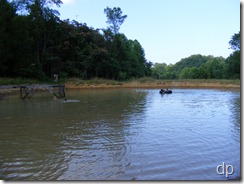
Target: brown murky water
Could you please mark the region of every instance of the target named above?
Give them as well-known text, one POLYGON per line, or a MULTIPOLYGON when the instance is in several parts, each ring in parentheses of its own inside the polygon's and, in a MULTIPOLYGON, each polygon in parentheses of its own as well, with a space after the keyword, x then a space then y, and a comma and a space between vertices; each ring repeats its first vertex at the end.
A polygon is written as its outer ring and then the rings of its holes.
MULTIPOLYGON (((97 90, 70 90, 66 92, 68 101, 54 100, 50 94, 46 93, 35 94, 31 99, 20 100, 18 96, 12 96, 0 99, 0 179, 7 180, 220 180, 235 179, 240 177, 240 92, 235 90, 195 89, 173 89, 173 94, 159 95, 159 90, 151 89, 107 89, 97 90), (217 173, 216 167, 224 163, 232 166, 228 169, 229 174, 234 167, 234 172, 226 177, 226 173, 221 175, 217 173)), ((219 173, 223 172, 220 167, 219 173)))

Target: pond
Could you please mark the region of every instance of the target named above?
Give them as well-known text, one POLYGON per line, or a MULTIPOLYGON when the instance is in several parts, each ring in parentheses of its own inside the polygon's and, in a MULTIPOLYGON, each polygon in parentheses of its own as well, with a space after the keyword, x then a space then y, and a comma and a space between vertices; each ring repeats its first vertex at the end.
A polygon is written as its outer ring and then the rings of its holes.
POLYGON ((232 89, 179 89, 175 88, 172 94, 159 94, 159 89, 98 89, 66 90, 67 101, 54 99, 49 93, 37 93, 30 99, 20 100, 18 96, 11 96, 0 99, 0 179, 7 180, 219 180, 240 179, 240 91, 232 89))

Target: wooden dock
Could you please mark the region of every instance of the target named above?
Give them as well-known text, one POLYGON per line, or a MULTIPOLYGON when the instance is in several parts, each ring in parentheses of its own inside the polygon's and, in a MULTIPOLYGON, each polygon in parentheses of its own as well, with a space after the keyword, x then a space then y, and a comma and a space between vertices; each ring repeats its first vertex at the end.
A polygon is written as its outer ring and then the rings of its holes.
POLYGON ((40 85, 10 85, 0 86, 0 90, 3 89, 18 89, 19 87, 20 97, 22 99, 24 99, 29 98, 34 95, 34 93, 38 90, 47 90, 55 96, 53 97, 60 98, 64 98, 65 96, 65 86, 64 84, 58 85, 57 84, 51 85, 47 85, 44 84, 40 85))

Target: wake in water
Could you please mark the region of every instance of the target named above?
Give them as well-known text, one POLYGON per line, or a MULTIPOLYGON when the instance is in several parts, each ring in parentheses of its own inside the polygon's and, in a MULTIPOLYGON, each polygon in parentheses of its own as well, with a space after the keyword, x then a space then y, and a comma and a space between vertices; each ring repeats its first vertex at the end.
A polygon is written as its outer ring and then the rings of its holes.
POLYGON ((54 96, 54 100, 57 101, 59 101, 65 103, 78 102, 80 102, 80 100, 70 100, 66 98, 63 100, 61 100, 57 98, 54 96))
POLYGON ((71 100, 65 99, 61 102, 67 103, 76 102, 80 102, 80 100, 71 100))

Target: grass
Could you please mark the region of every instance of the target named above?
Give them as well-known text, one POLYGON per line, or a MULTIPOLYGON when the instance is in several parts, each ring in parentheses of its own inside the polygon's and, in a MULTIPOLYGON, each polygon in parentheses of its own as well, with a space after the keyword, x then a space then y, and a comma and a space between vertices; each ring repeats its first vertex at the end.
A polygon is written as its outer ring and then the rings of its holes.
POLYGON ((35 79, 33 79, 17 78, 0 78, 0 85, 13 85, 28 84, 35 84, 41 82, 35 79))
POLYGON ((61 80, 57 82, 55 82, 51 80, 43 80, 33 79, 23 78, 17 77, 19 78, 0 78, 0 85, 18 85, 27 84, 25 85, 30 84, 28 85, 35 84, 61 84, 66 82, 66 80, 61 80))
POLYGON ((229 80, 227 79, 182 79, 177 81, 185 82, 189 82, 194 83, 194 82, 201 83, 213 83, 228 84, 233 84, 238 85, 240 84, 240 80, 238 79, 229 80))
POLYGON ((187 86, 187 84, 196 85, 203 84, 208 85, 206 84, 211 84, 228 85, 240 85, 240 79, 235 79, 231 80, 227 79, 159 79, 161 80, 148 77, 142 77, 144 78, 130 80, 126 82, 131 83, 150 84, 173 84, 178 83, 183 85, 183 84, 187 86))
MULTIPOLYGON (((166 80, 160 80, 149 77, 143 77, 143 78, 127 80, 128 81, 120 81, 97 78, 96 78, 88 80, 84 80, 79 78, 72 78, 65 80, 60 80, 56 83, 59 84, 65 83, 66 85, 67 83, 67 87, 71 87, 75 88, 86 87, 86 88, 93 87, 158 87, 162 86, 162 87, 166 86, 171 87, 240 87, 240 80, 238 79, 233 80, 217 79, 188 79, 166 80)), ((18 78, 0 78, 0 85, 9 85, 32 84, 54 84, 55 82, 51 80, 47 81, 42 81, 34 79, 18 78)))
POLYGON ((106 79, 96 78, 88 80, 85 80, 77 78, 72 78, 67 81, 66 82, 70 83, 76 86, 83 85, 105 85, 103 84, 108 85, 122 85, 122 83, 118 81, 114 80, 110 80, 106 79))
POLYGON ((97 78, 89 80, 84 80, 77 78, 73 78, 68 80, 67 83, 67 87, 74 88, 96 88, 103 87, 101 88, 112 87, 131 87, 129 88, 138 87, 153 87, 151 88, 167 87, 171 88, 176 87, 215 87, 219 88, 226 87, 233 87, 237 88, 240 87, 240 80, 236 80, 208 79, 200 79, 170 80, 158 80, 153 78, 147 77, 143 77, 143 78, 127 80, 128 81, 120 81, 103 79, 97 78))

